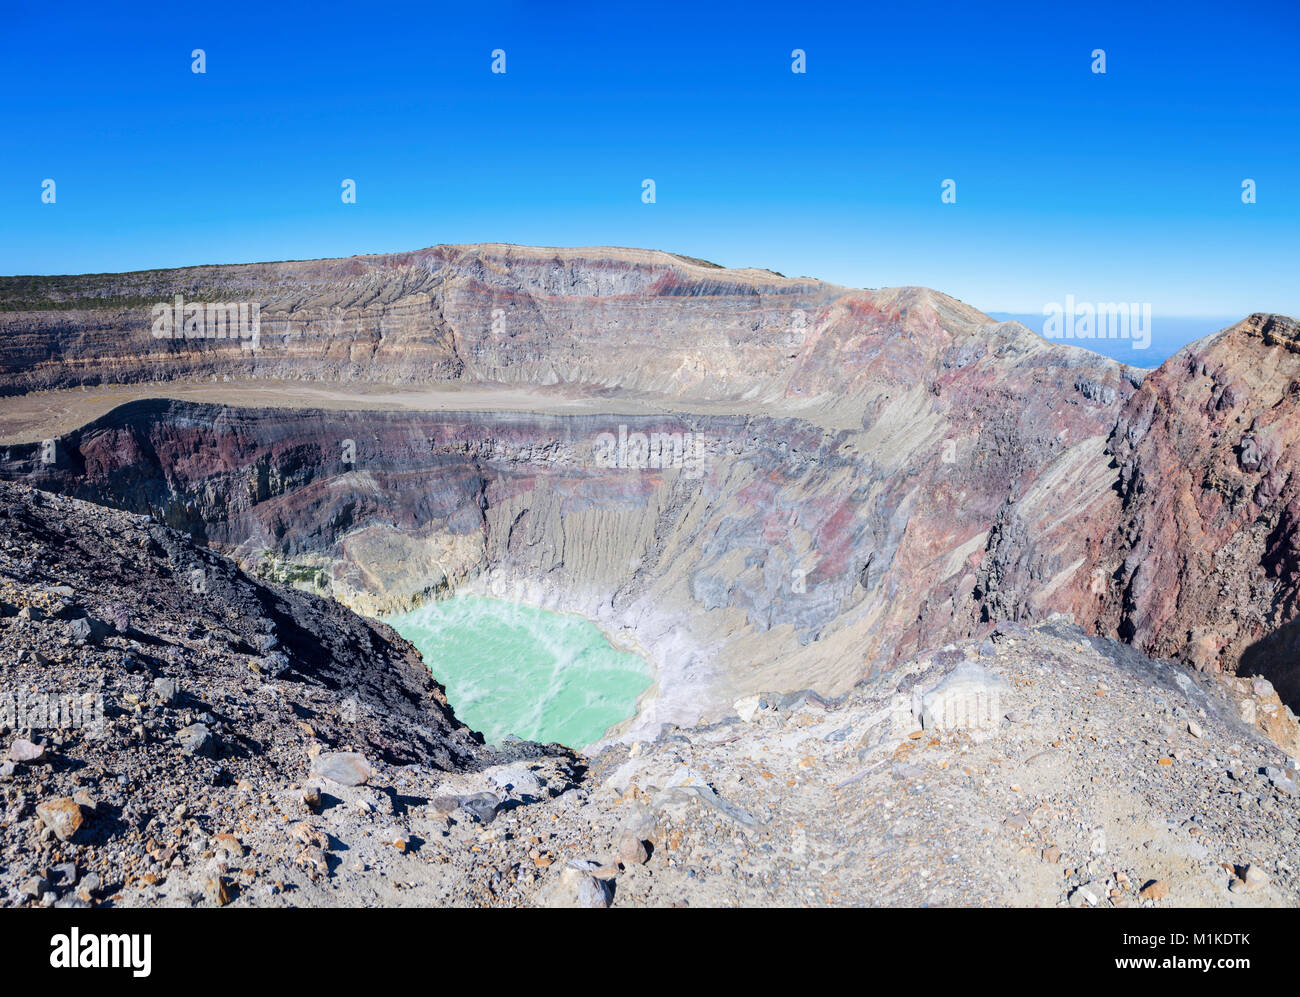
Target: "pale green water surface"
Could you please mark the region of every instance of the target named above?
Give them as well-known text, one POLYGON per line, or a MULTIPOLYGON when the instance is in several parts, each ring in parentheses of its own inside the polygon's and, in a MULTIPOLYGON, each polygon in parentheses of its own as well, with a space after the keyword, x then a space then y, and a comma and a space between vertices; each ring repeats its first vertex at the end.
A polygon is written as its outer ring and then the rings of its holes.
POLYGON ((512 602, 476 596, 455 596, 385 620, 418 648, 436 679, 445 686, 448 699, 459 718, 494 744, 510 733, 525 739, 582 747, 599 739, 609 727, 634 715, 637 697, 652 681, 647 663, 637 655, 614 648, 599 628, 585 619, 512 602))

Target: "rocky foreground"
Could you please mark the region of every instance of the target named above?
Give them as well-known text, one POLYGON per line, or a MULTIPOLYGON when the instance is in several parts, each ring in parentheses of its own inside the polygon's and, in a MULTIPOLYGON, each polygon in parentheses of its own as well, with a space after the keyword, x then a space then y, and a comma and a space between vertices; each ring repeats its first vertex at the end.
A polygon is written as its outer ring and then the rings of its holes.
POLYGON ((727 720, 693 729, 666 727, 653 742, 608 745, 584 758, 558 747, 515 743, 493 752, 456 721, 417 655, 390 630, 323 599, 251 580, 229 562, 150 520, 8 484, 0 487, 0 694, 0 839, 0 904, 40 906, 349 905, 1040 905, 1044 906, 1293 905, 1299 903, 1297 763, 1267 737, 1293 746, 1296 721, 1266 682, 1199 675, 1065 625, 999 625, 988 638, 924 653, 830 703, 811 693, 746 697, 727 720), (951 728, 925 695, 959 674, 1000 692, 992 723, 951 728), (42 693, 60 699, 56 718, 39 715, 42 693))

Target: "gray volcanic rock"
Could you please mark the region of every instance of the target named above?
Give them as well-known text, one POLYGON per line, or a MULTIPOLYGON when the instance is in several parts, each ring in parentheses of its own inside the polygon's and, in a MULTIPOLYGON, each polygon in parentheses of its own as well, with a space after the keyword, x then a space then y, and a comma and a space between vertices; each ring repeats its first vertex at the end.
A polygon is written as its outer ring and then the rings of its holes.
MULTIPOLYGON (((1295 906, 1300 896, 1294 853, 1300 834, 1300 800, 1279 788, 1267 773, 1287 770, 1282 752, 1237 720, 1238 694, 1212 677, 1146 658, 1132 648, 1056 624, 999 631, 988 654, 973 642, 906 661, 892 674, 862 682, 836 701, 794 696, 773 716, 748 724, 733 716, 709 726, 667 729, 650 742, 609 744, 585 761, 582 777, 550 757, 459 773, 386 766, 365 787, 325 786, 318 814, 290 790, 248 799, 237 835, 206 829, 179 865, 131 880, 114 903, 124 906, 189 905, 210 877, 222 873, 241 886, 232 905, 587 906, 1008 905, 1063 908, 1087 885, 1095 907, 1212 906, 1295 906), (981 733, 958 727, 916 738, 907 693, 915 680, 943 682, 958 662, 978 656, 987 670, 1015 688, 1018 718, 981 733), (1183 729, 1191 716, 1202 730, 1198 738, 1183 729)), ((0 871, 0 897, 37 873, 0 871)), ((149 833, 168 843, 173 825, 165 819, 149 833)))
MULTIPOLYGON (((414 648, 387 627, 314 595, 251 579, 230 562, 153 520, 8 483, 0 483, 0 704, 0 726, 9 759, 0 769, 0 904, 26 901, 20 885, 73 861, 85 886, 72 892, 73 874, 59 887, 60 904, 84 904, 195 869, 198 893, 221 872, 206 869, 206 858, 244 855, 236 835, 260 801, 283 797, 305 813, 302 785, 316 771, 347 784, 410 766, 442 775, 549 757, 551 766, 569 766, 569 751, 520 742, 495 751, 453 717, 443 692, 414 648), (127 608, 133 623, 129 633, 111 632, 95 643, 72 639, 59 616, 69 611, 94 614, 110 604, 127 608), (291 667, 278 679, 260 673, 254 639, 273 633, 291 667)), ((279 840, 286 835, 282 818, 272 823, 279 840)))

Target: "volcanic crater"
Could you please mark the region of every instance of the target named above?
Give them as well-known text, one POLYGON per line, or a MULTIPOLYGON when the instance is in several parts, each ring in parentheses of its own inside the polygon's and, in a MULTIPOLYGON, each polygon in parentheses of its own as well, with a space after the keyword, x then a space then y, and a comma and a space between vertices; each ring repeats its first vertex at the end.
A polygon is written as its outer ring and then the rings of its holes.
MULTIPOLYGON (((573 889, 608 904, 616 875, 622 895, 651 903, 697 889, 705 902, 808 899, 843 873, 850 899, 898 878, 872 864, 902 838, 888 815, 930 757, 937 786, 977 823, 1015 800, 987 788, 1008 751, 1041 803, 1012 817, 1016 834, 1062 821, 1084 801, 1124 828, 1116 848, 1138 877, 1154 834, 1142 814, 1209 795, 1216 774, 1262 808, 1219 830, 1224 850, 1251 835, 1285 899, 1300 888, 1284 856, 1300 827, 1295 801, 1297 666, 1299 324, 1283 316, 1255 314, 1146 371, 1035 335, 928 288, 859 290, 648 251, 474 245, 347 259, 65 277, 0 277, 0 478, 10 480, 4 568, 19 601, 0 614, 6 641, 96 658, 127 702, 110 719, 161 773, 176 700, 244 741, 265 735, 219 707, 291 685, 316 803, 322 785, 363 817, 329 832, 368 841, 374 813, 391 814, 403 856, 421 834, 448 849, 449 874, 421 880, 430 900, 532 903, 573 889), (408 671, 415 651, 377 620, 453 596, 481 595, 579 615, 649 662, 653 679, 630 716, 585 745, 484 744, 408 671), (995 720, 1009 729, 1007 748, 939 730, 910 704, 977 661, 1000 671, 999 687, 1028 701, 995 720), (668 859, 669 878, 637 879, 647 844, 670 849, 699 814, 704 826, 733 828, 708 847, 736 857, 721 888, 668 859), (95 560, 92 532, 102 529, 123 569, 174 586, 164 601, 131 593, 149 625, 125 622, 97 645, 80 614, 120 605, 110 558, 95 560), (235 607, 185 579, 213 571, 261 611, 252 637, 232 631, 216 665, 186 670, 210 626, 229 631, 235 607), (519 872, 549 867, 538 800, 587 848, 628 847, 615 865, 569 865, 559 879, 519 872), (1096 771, 1192 759, 1191 750, 1212 752, 1165 785, 1134 775, 1131 792, 1092 797, 1096 771), (459 846, 500 847, 488 824, 505 812, 513 834, 537 844, 523 860, 480 870, 459 846), (207 338, 202 308, 256 303, 257 338, 207 338), (170 693, 138 727, 140 660, 160 683, 193 681, 188 701, 170 693), (190 336, 155 335, 154 307, 196 308, 190 336), (1115 686, 1122 690, 1102 738, 1066 750, 1115 686), (390 804, 320 773, 391 781, 390 804), (289 628, 294 652, 277 663, 247 653, 289 628), (318 663, 301 620, 332 620, 318 663), (185 633, 163 618, 189 599, 201 614, 185 633), (776 841, 777 890, 751 847, 776 841), (350 758, 363 737, 387 775, 350 758), (789 773, 784 796, 770 791, 768 766, 789 773), (421 726, 419 697, 428 697, 436 724, 421 726)), ((1067 883, 1029 867, 1008 887, 972 838, 958 878, 930 881, 931 901, 1071 902, 1093 896, 1092 860, 1075 861, 1067 883)), ((397 902, 365 863, 345 877, 308 821, 303 832, 312 901, 397 902)), ((1222 868, 1170 845, 1169 870, 1196 868, 1188 898, 1218 897, 1222 868)), ((195 887, 182 875, 160 895, 155 873, 131 902, 181 902, 195 887)), ((185 764, 222 794, 223 766, 247 761, 235 753, 185 764)), ((240 779, 293 780, 293 750, 240 779)), ((262 813, 267 861, 279 861, 280 823, 262 813)), ((272 809, 302 805, 296 782, 278 795, 272 809)), ((1232 874, 1233 890, 1258 887, 1259 869, 1232 874)), ((24 651, 19 677, 51 661, 24 651)), ((64 752, 103 750, 70 738, 64 752)), ((1109 883, 1123 901, 1130 873, 1109 883)))
POLYGON ((158 517, 269 577, 329 595, 367 614, 392 613, 453 592, 499 594, 585 615, 647 655, 657 673, 635 729, 716 718, 739 696, 765 689, 811 687, 831 696, 925 648, 986 631, 998 620, 1033 621, 1059 615, 1209 670, 1234 670, 1242 660, 1295 696, 1285 626, 1295 615, 1292 415, 1298 366, 1294 320, 1263 315, 1185 349, 1153 375, 1039 336, 928 289, 852 290, 757 270, 730 271, 662 252, 473 246, 343 260, 198 268, 96 277, 0 279, 0 390, 74 406, 137 395, 83 425, 38 440, 39 424, 0 453, 0 474, 31 485, 158 517), (235 339, 159 338, 151 332, 150 302, 260 302, 260 348, 235 339), (1192 548, 1169 533, 1212 529, 1192 548), (634 441, 660 438, 664 454, 639 452, 634 441), (601 441, 620 440, 613 461, 601 441))

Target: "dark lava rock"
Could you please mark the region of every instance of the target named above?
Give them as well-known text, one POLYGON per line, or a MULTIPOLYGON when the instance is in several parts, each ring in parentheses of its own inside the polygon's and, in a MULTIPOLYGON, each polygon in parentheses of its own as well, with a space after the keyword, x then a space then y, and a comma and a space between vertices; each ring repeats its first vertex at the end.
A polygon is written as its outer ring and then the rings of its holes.
POLYGON ((184 728, 177 733, 177 740, 182 750, 186 755, 202 755, 209 756, 214 753, 214 741, 210 732, 206 725, 199 723, 184 728))

